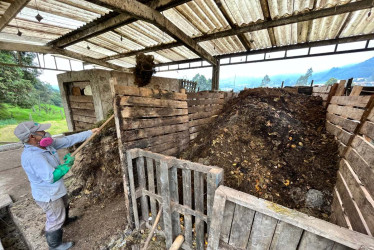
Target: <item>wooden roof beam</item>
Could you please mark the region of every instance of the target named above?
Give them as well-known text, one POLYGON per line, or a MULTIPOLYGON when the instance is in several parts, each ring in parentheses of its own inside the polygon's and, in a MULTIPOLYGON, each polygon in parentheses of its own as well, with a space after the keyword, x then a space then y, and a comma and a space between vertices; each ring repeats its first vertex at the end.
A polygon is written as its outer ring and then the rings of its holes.
MULTIPOLYGON (((268 5, 268 1, 266 0, 260 0, 260 3, 264 18, 264 20, 268 21, 272 20, 270 13, 269 7, 268 5)), ((275 47, 277 45, 276 42, 274 31, 274 29, 273 28, 269 28, 267 29, 269 36, 272 47, 275 47)))
POLYGON ((27 52, 41 53, 48 54, 57 54, 83 61, 94 64, 120 71, 130 72, 130 70, 114 64, 106 62, 100 59, 96 59, 76 53, 65 49, 54 48, 49 46, 34 45, 30 45, 19 43, 6 42, 0 41, 0 50, 16 51, 27 52))
MULTIPOLYGON (((350 3, 334 7, 318 10, 287 17, 281 18, 275 20, 267 21, 259 23, 255 23, 245 26, 225 31, 218 32, 193 38, 196 42, 201 42, 238 34, 266 29, 289 24, 312 20, 317 18, 321 18, 329 16, 347 13, 358 10, 367 9, 373 7, 373 3, 372 0, 362 0, 362 1, 350 3)), ((104 61, 122 58, 134 55, 138 53, 143 53, 160 50, 167 48, 169 49, 175 47, 180 46, 182 43, 174 42, 176 43, 163 44, 156 46, 146 48, 141 50, 122 53, 104 58, 103 59, 104 61)))
MULTIPOLYGON (((64 35, 56 40, 49 42, 48 46, 50 45, 62 48, 72 45, 86 39, 94 37, 122 26, 136 21, 137 20, 127 14, 121 13, 109 13, 109 14, 91 22, 87 24, 76 30, 64 35)), ((151 8, 156 10, 161 11, 171 8, 184 3, 191 1, 192 0, 153 0, 146 4, 151 8)), ((103 4, 96 0, 86 0, 89 2, 103 6, 108 7, 108 5, 103 4)))
POLYGON ((30 0, 15 0, 8 8, 1 17, 0 20, 0 33, 8 24, 22 9, 30 0))
POLYGON ((217 65, 217 59, 212 56, 199 45, 192 38, 187 35, 159 12, 135 0, 98 0, 107 6, 112 8, 116 11, 128 14, 135 18, 143 20, 150 23, 154 25, 181 43, 192 51, 199 56, 203 58, 207 61, 213 65, 217 65))

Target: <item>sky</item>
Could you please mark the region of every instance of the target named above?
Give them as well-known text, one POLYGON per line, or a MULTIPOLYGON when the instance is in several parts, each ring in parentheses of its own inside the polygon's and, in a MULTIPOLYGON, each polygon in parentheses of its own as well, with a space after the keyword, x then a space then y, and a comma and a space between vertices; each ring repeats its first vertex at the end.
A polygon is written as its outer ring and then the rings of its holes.
MULTIPOLYGON (((314 73, 327 70, 333 67, 341 67, 346 65, 359 63, 374 57, 374 51, 368 52, 352 53, 327 56, 320 56, 297 59, 290 59, 255 63, 239 64, 235 65, 221 66, 220 71, 220 79, 243 76, 254 77, 262 77, 267 74, 270 76, 284 74, 295 74, 293 73, 305 74, 307 70, 312 67, 314 73)), ((212 67, 205 68, 184 70, 179 70, 164 72, 160 72, 156 73, 156 76, 172 78, 182 78, 191 79, 198 73, 203 75, 207 78, 211 78, 212 72, 212 67)), ((58 86, 57 79, 57 74, 64 73, 60 71, 44 70, 43 71, 39 78, 43 81, 49 83, 54 86, 58 86)), ((351 49, 362 46, 362 41, 357 43, 345 44, 344 43, 342 49, 351 49)), ((324 46, 326 47, 319 47, 318 52, 327 51, 334 47, 324 46)), ((294 50, 294 56, 305 52, 305 48, 304 50, 294 50)), ((274 54, 269 54, 270 58, 279 57, 275 52, 274 54)), ((370 47, 374 47, 372 43, 370 47)), ((314 52, 317 52, 317 49, 314 52)))

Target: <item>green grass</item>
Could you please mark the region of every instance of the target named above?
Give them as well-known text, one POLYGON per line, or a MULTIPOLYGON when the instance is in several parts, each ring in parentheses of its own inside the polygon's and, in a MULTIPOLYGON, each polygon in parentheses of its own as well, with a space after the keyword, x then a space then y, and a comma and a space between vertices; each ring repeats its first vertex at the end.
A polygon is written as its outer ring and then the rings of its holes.
POLYGON ((48 131, 53 135, 68 131, 63 108, 51 105, 41 104, 44 106, 46 106, 53 111, 48 113, 43 109, 41 109, 40 113, 37 105, 34 106, 34 111, 31 109, 26 109, 18 107, 13 106, 8 104, 4 104, 6 111, 2 114, 9 114, 5 117, 0 117, 0 142, 15 142, 19 140, 14 136, 13 132, 16 126, 21 122, 29 121, 31 117, 34 122, 45 123, 51 123, 52 125, 48 131), (61 116, 60 109, 62 112, 63 116, 61 116))

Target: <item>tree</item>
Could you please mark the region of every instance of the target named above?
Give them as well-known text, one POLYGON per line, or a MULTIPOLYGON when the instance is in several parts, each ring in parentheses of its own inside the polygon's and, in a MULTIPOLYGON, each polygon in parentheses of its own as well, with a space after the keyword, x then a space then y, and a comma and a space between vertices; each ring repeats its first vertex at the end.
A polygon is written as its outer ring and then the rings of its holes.
POLYGON ((309 68, 306 73, 305 75, 300 76, 296 83, 296 86, 307 86, 308 84, 309 77, 310 78, 311 78, 313 71, 313 69, 311 68, 309 68))
POLYGON ((337 79, 333 77, 329 79, 325 84, 326 85, 334 85, 332 84, 337 83, 337 79))
POLYGON ((265 75, 260 85, 260 87, 268 87, 271 81, 269 76, 267 75, 265 75))
POLYGON ((210 79, 205 79, 207 78, 203 75, 200 75, 199 73, 195 75, 192 80, 193 81, 197 82, 197 89, 198 87, 200 91, 205 90, 211 90, 212 82, 212 80, 210 79))

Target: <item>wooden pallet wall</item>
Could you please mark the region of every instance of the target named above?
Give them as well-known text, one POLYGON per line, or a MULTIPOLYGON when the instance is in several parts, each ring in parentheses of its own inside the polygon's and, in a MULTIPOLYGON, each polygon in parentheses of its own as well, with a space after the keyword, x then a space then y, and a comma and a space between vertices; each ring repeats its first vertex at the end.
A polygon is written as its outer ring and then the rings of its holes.
POLYGON ((71 111, 71 116, 73 125, 75 130, 79 130, 90 129, 97 122, 93 100, 93 96, 83 95, 72 95, 74 94, 78 94, 72 91, 73 88, 79 88, 81 93, 85 87, 90 86, 90 82, 74 82, 69 84, 69 89, 68 94, 69 92, 68 100, 71 111))
POLYGON ((188 146, 189 140, 189 132, 187 98, 187 94, 158 90, 154 89, 115 85, 115 101, 114 108, 116 119, 117 135, 121 142, 121 149, 126 150, 132 148, 140 148, 167 155, 175 155, 188 146))
POLYGON ((323 102, 323 106, 326 107, 326 105, 330 91, 332 86, 325 86, 321 87, 313 87, 313 91, 312 96, 318 96, 322 98, 323 102))
POLYGON ((327 116, 326 129, 331 133, 335 135, 340 144, 340 154, 342 157, 337 175, 337 182, 334 191, 334 197, 332 207, 331 221, 341 226, 369 235, 374 235, 374 146, 373 142, 374 136, 374 121, 373 98, 369 96, 334 96, 331 100, 331 102, 327 109, 327 116))
POLYGON ((221 185, 216 191, 214 199, 211 224, 209 231, 208 244, 207 250, 224 249, 285 249, 289 250, 298 249, 339 249, 343 250, 354 249, 369 249, 374 247, 374 238, 363 234, 346 229, 325 221, 321 220, 282 206, 230 188, 221 185))
POLYGON ((236 95, 232 92, 225 92, 221 91, 219 92, 201 91, 203 92, 191 93, 187 93, 188 113, 189 121, 189 125, 190 139, 192 140, 196 138, 198 134, 203 128, 206 125, 212 123, 219 113, 220 114, 222 112, 224 104, 236 95))

